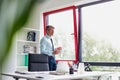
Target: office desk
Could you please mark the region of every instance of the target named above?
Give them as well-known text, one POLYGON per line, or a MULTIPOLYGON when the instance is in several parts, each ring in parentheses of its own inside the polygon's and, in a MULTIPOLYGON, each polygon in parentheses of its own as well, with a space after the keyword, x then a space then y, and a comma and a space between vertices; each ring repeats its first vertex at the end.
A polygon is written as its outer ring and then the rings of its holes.
POLYGON ((111 74, 111 72, 101 72, 97 71, 93 72, 85 72, 81 74, 76 74, 78 73, 72 74, 58 75, 54 75, 49 73, 49 71, 45 72, 33 72, 19 73, 2 73, 2 75, 14 77, 12 78, 15 78, 15 80, 23 79, 36 80, 59 80, 74 79, 83 79, 89 77, 97 77, 105 75, 111 74))

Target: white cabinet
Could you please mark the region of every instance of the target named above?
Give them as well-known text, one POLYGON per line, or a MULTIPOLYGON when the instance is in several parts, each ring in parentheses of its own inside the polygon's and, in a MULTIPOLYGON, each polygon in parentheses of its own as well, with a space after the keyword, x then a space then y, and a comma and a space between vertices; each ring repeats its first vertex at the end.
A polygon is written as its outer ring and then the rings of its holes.
POLYGON ((17 57, 17 62, 16 60, 17 64, 16 62, 17 66, 17 70, 27 70, 28 64, 28 53, 39 53, 39 43, 40 39, 39 41, 40 37, 40 34, 39 36, 40 32, 39 29, 25 28, 22 29, 22 30, 18 32, 16 37, 17 39, 16 38, 16 43, 17 51, 16 49, 17 57))

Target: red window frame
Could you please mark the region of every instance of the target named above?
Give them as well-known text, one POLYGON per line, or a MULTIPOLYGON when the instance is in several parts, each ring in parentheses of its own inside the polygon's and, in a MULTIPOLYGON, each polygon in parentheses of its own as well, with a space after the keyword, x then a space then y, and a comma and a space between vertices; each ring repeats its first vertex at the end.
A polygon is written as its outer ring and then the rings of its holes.
MULTIPOLYGON (((75 41, 74 39, 75 43, 75 54, 76 60, 75 58, 74 62, 78 62, 78 56, 79 58, 78 53, 78 44, 77 31, 77 26, 76 13, 76 6, 71 6, 63 8, 50 11, 46 12, 43 13, 43 17, 44 31, 44 36, 46 33, 46 27, 48 19, 47 21, 47 15, 54 14, 55 13, 64 11, 69 10, 73 10, 73 16, 74 30, 74 37, 75 41)), ((58 60, 61 61, 74 61, 72 60, 58 60)))

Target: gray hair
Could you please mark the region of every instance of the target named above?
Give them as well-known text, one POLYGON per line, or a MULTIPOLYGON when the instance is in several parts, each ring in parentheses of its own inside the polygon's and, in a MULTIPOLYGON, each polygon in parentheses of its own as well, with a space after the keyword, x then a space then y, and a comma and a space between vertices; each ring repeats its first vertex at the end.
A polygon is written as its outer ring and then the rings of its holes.
POLYGON ((47 25, 46 27, 46 31, 50 29, 48 28, 55 28, 51 25, 47 25))

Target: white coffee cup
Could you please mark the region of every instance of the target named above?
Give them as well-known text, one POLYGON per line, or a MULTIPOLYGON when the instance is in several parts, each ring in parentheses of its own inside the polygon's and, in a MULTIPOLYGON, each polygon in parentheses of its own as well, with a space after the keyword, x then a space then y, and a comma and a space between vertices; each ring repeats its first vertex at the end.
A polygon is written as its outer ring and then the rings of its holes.
POLYGON ((69 67, 68 63, 63 61, 59 61, 57 65, 57 67, 56 72, 63 73, 65 73, 69 72, 69 67))
POLYGON ((80 74, 84 73, 85 72, 84 68, 85 70, 84 63, 79 63, 77 73, 80 74))

